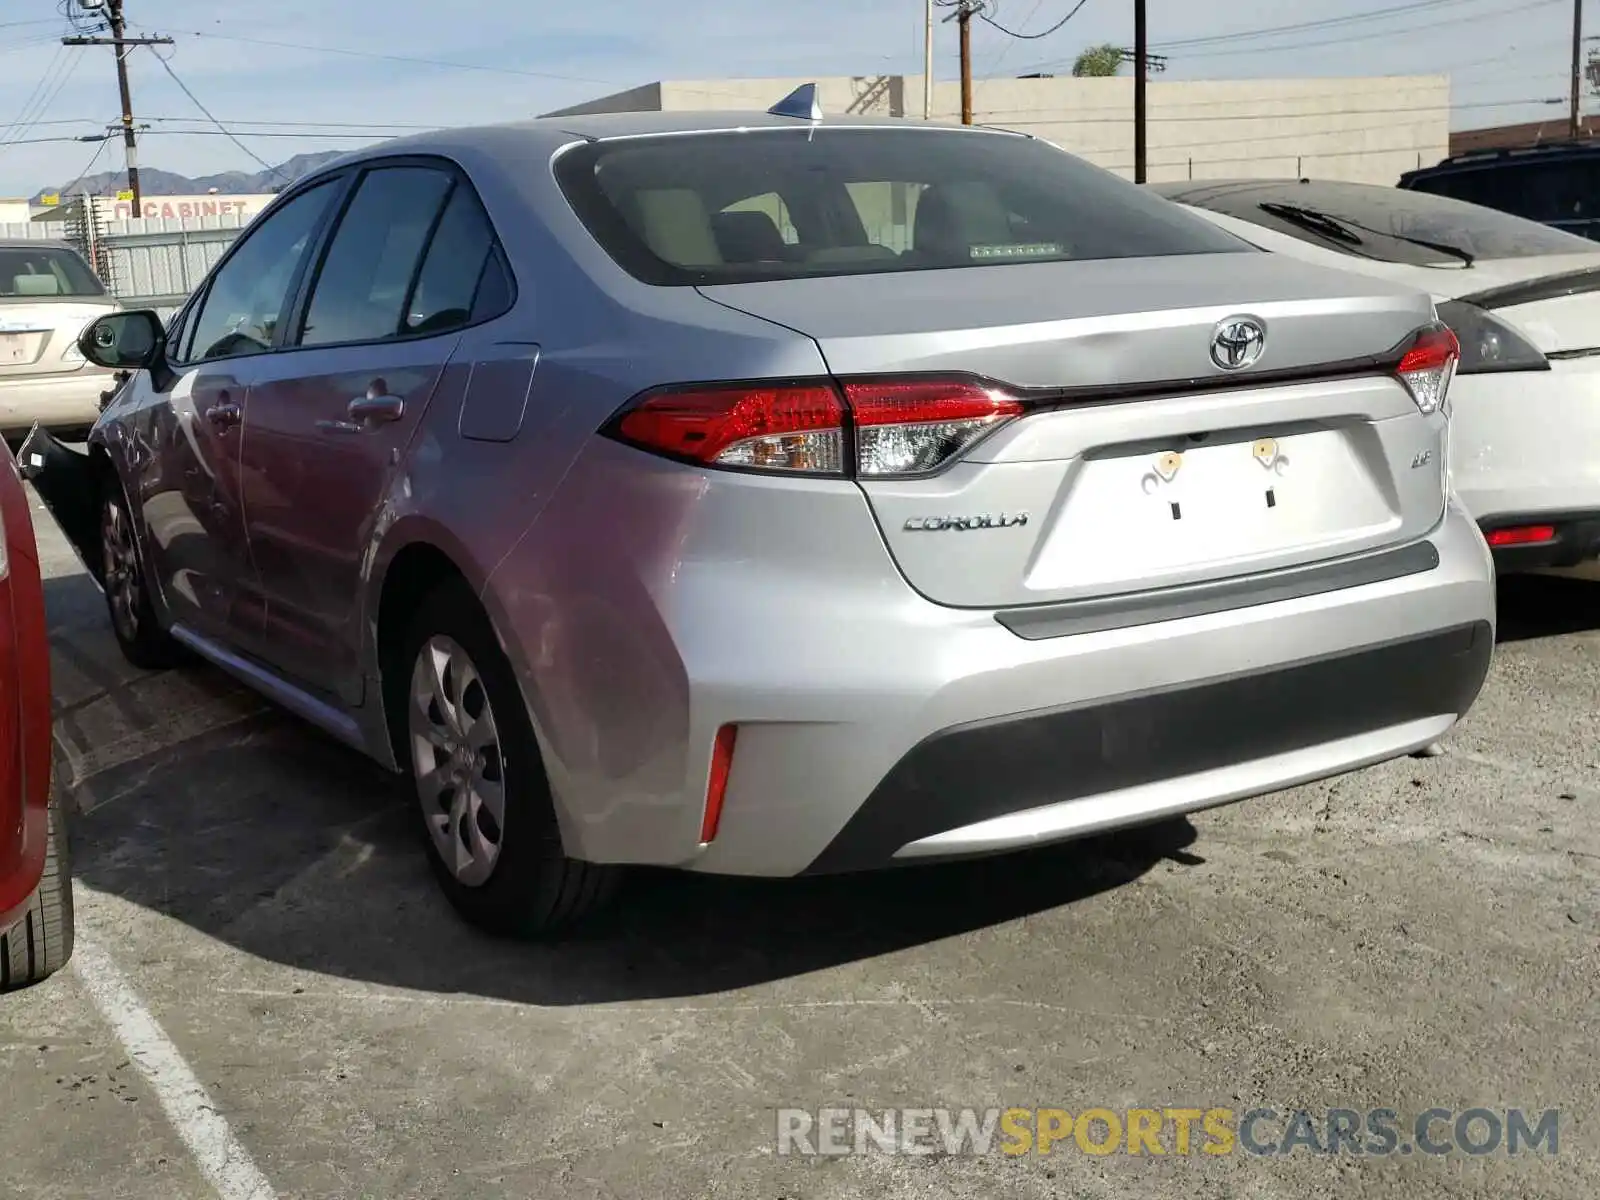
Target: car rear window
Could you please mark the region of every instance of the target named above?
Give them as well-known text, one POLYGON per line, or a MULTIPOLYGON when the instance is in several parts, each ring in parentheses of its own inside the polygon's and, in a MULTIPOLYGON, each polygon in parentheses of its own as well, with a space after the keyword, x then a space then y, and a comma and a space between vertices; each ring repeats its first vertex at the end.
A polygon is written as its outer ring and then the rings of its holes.
POLYGON ((0 299, 37 299, 55 297, 96 297, 105 295, 105 289, 84 261, 70 250, 46 246, 0 246, 0 299))
POLYGON ((1594 253, 1594 242, 1521 217, 1448 197, 1395 187, 1349 183, 1240 181, 1227 183, 1155 185, 1154 190, 1174 200, 1238 219, 1317 245, 1382 261, 1420 265, 1460 265, 1463 254, 1475 259, 1509 259, 1558 254, 1594 253))
POLYGON ((1033 139, 987 131, 803 127, 792 130, 737 131, 593 141, 564 152, 556 162, 557 181, 582 221, 616 262, 647 283, 676 286, 1041 262, 1252 251, 1251 246, 1096 167, 1033 139))

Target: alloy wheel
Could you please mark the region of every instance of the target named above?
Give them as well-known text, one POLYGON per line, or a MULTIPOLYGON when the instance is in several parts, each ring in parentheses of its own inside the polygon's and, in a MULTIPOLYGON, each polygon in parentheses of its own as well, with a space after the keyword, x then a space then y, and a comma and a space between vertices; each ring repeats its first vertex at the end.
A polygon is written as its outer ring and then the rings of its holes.
POLYGON ((131 642, 138 638, 142 595, 142 583, 136 545, 131 523, 123 506, 115 499, 109 499, 103 507, 102 528, 104 583, 113 621, 118 633, 125 641, 131 642))
POLYGON ((503 846, 505 786, 500 739, 484 681, 466 651, 451 638, 437 634, 422 645, 413 667, 408 722, 417 792, 427 827, 442 862, 462 886, 481 886, 491 876, 503 846))

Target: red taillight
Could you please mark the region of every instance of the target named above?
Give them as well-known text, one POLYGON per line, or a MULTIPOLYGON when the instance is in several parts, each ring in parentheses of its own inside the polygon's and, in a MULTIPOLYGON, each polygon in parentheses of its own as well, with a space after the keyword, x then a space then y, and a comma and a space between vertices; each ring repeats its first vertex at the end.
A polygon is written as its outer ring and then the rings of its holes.
POLYGON ((1535 525, 1531 526, 1503 528, 1489 532, 1485 537, 1490 547, 1502 547, 1543 543, 1555 540, 1557 531, 1553 525, 1535 525))
POLYGON ((715 736, 700 834, 700 844, 708 844, 715 838, 720 820, 735 745, 737 725, 722 725, 715 736))
POLYGON ((1441 324, 1421 329, 1395 369, 1423 414, 1444 410, 1447 401, 1448 391, 1460 353, 1459 342, 1454 332, 1441 324))
POLYGON ((968 448, 993 427, 1023 412, 1022 402, 996 389, 969 381, 845 381, 844 390, 857 431, 857 474, 874 478, 929 472, 968 448))
POLYGON ((647 396, 618 419, 612 428, 616 436, 640 448, 706 465, 836 476, 849 474, 878 478, 926 474, 947 463, 996 427, 1023 412, 1022 402, 997 388, 970 380, 846 380, 842 393, 831 383, 715 385, 661 391, 647 396), (853 433, 854 457, 846 462, 847 433, 853 433))
POLYGON ((723 386, 664 392, 650 396, 623 417, 616 428, 620 436, 642 448, 707 464, 840 475, 843 465, 843 406, 833 386, 826 384, 799 385, 723 386))

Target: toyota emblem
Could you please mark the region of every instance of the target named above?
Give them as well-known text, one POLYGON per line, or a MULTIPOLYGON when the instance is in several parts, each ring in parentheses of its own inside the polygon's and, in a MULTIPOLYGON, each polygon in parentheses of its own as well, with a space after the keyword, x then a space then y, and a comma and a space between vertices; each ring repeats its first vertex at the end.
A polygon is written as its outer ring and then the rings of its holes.
POLYGON ((1213 362, 1221 369, 1231 371, 1246 368, 1258 361, 1264 351, 1265 331, 1262 323, 1254 317, 1234 316, 1219 322, 1212 336, 1210 352, 1213 362))

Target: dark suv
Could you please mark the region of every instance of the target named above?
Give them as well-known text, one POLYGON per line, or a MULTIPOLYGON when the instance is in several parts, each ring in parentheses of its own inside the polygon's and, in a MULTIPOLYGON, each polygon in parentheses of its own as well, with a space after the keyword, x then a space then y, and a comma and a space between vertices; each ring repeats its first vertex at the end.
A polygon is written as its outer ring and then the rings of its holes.
POLYGON ((1434 166, 1406 173, 1399 181, 1399 187, 1460 199, 1554 226, 1596 240, 1600 240, 1600 139, 1577 142, 1552 143, 1534 147, 1477 151, 1448 158, 1434 166))

